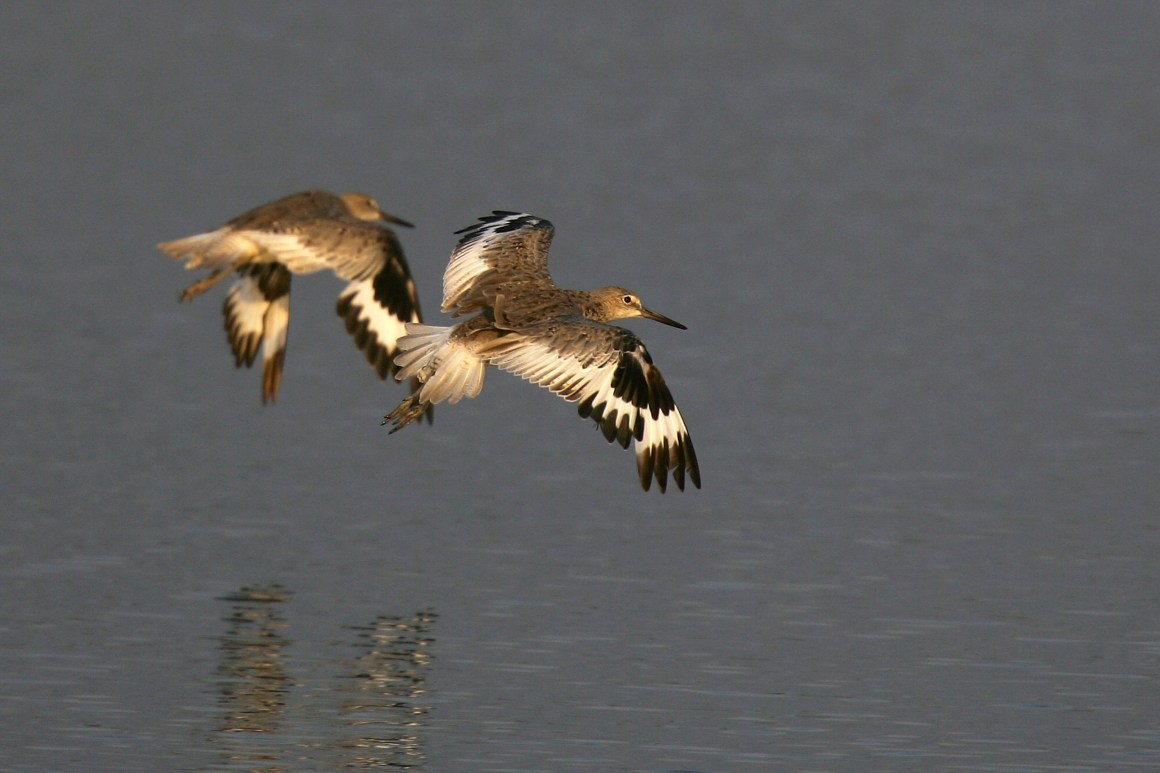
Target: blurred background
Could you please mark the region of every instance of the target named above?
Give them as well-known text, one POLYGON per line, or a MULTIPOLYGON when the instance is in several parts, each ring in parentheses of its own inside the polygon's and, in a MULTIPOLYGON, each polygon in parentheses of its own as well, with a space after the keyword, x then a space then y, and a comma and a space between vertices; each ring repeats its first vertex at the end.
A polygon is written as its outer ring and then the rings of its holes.
POLYGON ((1160 195, 1160 6, 1144 3, 268 3, 8 2, 0 10, 0 236, 0 509, 0 770, 309 770, 389 766, 437 771, 1116 770, 1160 767, 1158 463, 1160 456, 1160 195), (220 318, 225 286, 183 305, 176 293, 196 278, 154 248, 155 243, 206 230, 273 198, 311 187, 364 191, 417 228, 400 230, 428 320, 440 325, 441 275, 458 230, 494 208, 527 211, 554 221, 553 276, 565 287, 624 284, 689 330, 631 321, 667 379, 697 445, 704 490, 640 492, 631 454, 609 444, 560 399, 501 372, 489 373, 483 393, 391 437, 378 422, 405 394, 367 367, 333 309, 340 282, 326 273, 295 280, 285 377, 277 406, 260 405, 260 372, 234 369, 220 318))

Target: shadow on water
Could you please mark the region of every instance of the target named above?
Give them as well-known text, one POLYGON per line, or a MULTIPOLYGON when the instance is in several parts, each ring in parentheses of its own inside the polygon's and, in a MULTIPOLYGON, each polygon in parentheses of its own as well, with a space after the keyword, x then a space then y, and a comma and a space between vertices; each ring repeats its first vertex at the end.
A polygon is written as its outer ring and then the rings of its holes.
POLYGON ((293 594, 278 584, 246 587, 221 599, 231 604, 226 631, 220 638, 220 659, 215 690, 221 710, 210 737, 220 752, 220 761, 207 769, 267 773, 280 773, 310 762, 330 768, 358 769, 363 768, 421 769, 425 761, 421 733, 428 708, 417 703, 425 693, 426 672, 432 660, 430 630, 437 615, 428 610, 405 616, 380 616, 366 625, 346 626, 354 638, 336 643, 343 650, 324 660, 296 659, 287 653, 293 641, 285 635, 290 624, 284 611, 293 594))

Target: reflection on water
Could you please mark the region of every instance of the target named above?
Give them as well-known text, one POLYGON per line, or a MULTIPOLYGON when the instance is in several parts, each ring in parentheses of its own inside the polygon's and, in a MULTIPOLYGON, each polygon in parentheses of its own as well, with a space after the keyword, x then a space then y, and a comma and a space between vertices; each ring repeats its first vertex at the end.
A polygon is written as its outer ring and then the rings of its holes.
POLYGON ((346 627, 355 633, 355 641, 341 641, 333 645, 343 649, 332 658, 295 660, 286 655, 291 641, 285 634, 289 626, 283 607, 293 594, 278 584, 244 587, 222 599, 231 603, 226 632, 220 638, 220 660, 215 690, 221 711, 212 736, 221 753, 220 762, 210 769, 270 773, 280 773, 310 763, 321 768, 371 768, 420 769, 424 762, 421 731, 429 707, 421 704, 433 640, 429 634, 436 616, 430 609, 405 616, 380 616, 367 625, 346 627))
POLYGON ((281 725, 288 692, 292 683, 285 668, 285 651, 290 643, 283 634, 287 624, 280 607, 292 595, 279 584, 266 586, 248 586, 222 599, 232 603, 231 612, 225 618, 227 629, 220 639, 221 660, 219 665, 217 685, 222 712, 218 730, 224 734, 222 746, 225 759, 248 770, 274 773, 283 769, 277 762, 279 758, 274 744, 248 743, 244 736, 231 738, 230 734, 275 733, 281 725))
POLYGON ((350 684, 351 693, 342 704, 343 719, 350 727, 358 729, 357 737, 344 744, 351 755, 345 763, 347 767, 384 767, 407 768, 419 767, 424 760, 419 733, 429 708, 415 702, 425 694, 425 673, 431 661, 430 648, 434 640, 428 635, 435 616, 430 610, 407 617, 380 617, 368 626, 351 628, 358 631, 359 646, 366 651, 352 663, 356 671, 350 684))

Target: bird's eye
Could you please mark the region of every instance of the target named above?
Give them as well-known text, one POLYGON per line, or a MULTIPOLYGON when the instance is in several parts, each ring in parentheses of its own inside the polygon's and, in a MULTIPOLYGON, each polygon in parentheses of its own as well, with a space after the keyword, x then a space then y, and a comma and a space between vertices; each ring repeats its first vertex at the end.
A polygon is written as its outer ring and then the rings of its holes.
POLYGON ((634 299, 632 295, 624 295, 622 299, 623 303, 627 305, 632 305, 634 299))

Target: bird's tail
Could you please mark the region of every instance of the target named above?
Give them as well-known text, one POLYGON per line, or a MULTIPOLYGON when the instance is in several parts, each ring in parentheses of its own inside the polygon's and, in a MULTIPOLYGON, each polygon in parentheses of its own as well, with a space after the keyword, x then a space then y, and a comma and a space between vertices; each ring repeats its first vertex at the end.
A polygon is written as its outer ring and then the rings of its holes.
POLYGON ((454 404, 465 397, 472 398, 478 395, 482 387, 487 363, 474 352, 468 337, 455 335, 456 327, 439 327, 407 322, 407 334, 398 340, 400 352, 394 359, 400 370, 396 375, 396 379, 417 378, 421 383, 420 389, 406 399, 384 419, 384 423, 394 423, 394 432, 417 418, 430 406, 445 401, 454 404))
POLYGON ((246 241, 221 230, 217 230, 158 244, 158 248, 175 259, 184 261, 187 269, 204 268, 218 270, 233 268, 238 259, 253 252, 253 245, 246 241))

